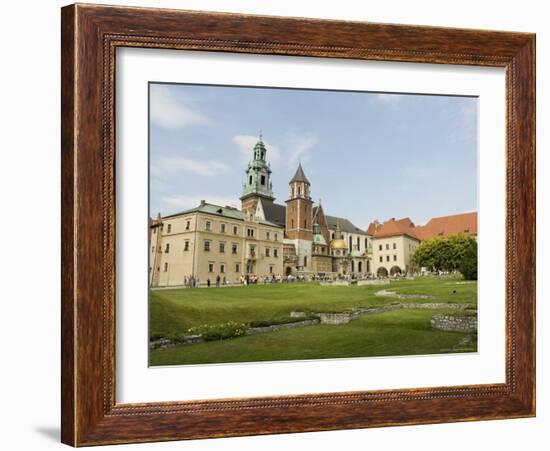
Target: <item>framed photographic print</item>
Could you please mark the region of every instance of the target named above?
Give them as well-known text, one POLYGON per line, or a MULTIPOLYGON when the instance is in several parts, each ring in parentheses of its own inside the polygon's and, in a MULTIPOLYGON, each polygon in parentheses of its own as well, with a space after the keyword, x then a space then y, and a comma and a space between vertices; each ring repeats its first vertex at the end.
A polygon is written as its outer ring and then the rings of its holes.
POLYGON ((76 4, 62 9, 62 442, 78 446, 535 416, 535 38, 533 34, 76 4))

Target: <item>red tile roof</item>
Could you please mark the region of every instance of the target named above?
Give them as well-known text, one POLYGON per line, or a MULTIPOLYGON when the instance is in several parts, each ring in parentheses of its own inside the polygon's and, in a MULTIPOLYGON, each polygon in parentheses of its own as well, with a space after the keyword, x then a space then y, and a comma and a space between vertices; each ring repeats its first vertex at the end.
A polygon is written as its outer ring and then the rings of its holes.
POLYGON ((376 238, 382 238, 394 236, 405 235, 418 240, 424 240, 440 236, 446 236, 459 234, 463 234, 477 236, 477 212, 466 213, 433 218, 423 226, 415 226, 413 222, 408 217, 397 220, 393 218, 381 224, 377 222, 370 223, 366 233, 376 238))
POLYGON ((468 213, 432 218, 425 226, 416 227, 416 233, 421 240, 424 240, 440 236, 446 236, 460 234, 471 235, 476 236, 478 232, 477 229, 477 212, 468 213))
MULTIPOLYGON (((373 223, 374 233, 371 235, 375 238, 381 238, 402 235, 406 235, 415 239, 419 239, 416 234, 415 229, 414 223, 408 217, 397 220, 394 217, 382 224, 377 224, 373 223)), ((371 226, 368 227, 371 229, 371 226)))

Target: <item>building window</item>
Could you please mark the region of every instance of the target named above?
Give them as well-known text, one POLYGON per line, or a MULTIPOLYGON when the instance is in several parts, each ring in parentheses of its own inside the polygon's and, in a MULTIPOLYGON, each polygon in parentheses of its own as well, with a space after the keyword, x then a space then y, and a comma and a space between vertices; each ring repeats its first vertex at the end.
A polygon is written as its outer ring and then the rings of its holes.
POLYGON ((357 237, 357 250, 360 251, 360 237, 357 237))
POLYGON ((185 230, 190 230, 190 220, 187 220, 186 222, 186 226, 185 230))
POLYGON ((219 245, 219 251, 220 253, 224 253, 225 251, 225 244, 224 242, 220 242, 219 245))
POLYGON ((304 267, 307 267, 307 256, 304 256, 304 267))
POLYGON ((252 175, 250 175, 249 178, 249 185, 252 185, 252 175))
POLYGON ((390 257, 388 254, 386 257, 386 261, 389 262, 390 261, 390 257))
POLYGON ((189 251, 189 242, 187 239, 184 243, 184 251, 189 251))
POLYGON ((308 229, 307 228, 307 220, 304 220, 304 228, 308 229))
POLYGON ((210 251, 210 241, 204 241, 204 251, 210 251))
POLYGON ((333 241, 335 237, 335 233, 333 232, 331 236, 331 238, 333 241))
POLYGON ((164 272, 167 272, 168 270, 168 264, 166 261, 164 264, 164 272))
POLYGON ((278 241, 278 234, 276 233, 274 233, 274 241, 278 241))
POLYGON ((365 250, 368 249, 368 238, 365 238, 364 243, 365 250))
POLYGON ((397 261, 397 255, 393 255, 393 260, 396 261, 397 261))
POLYGON ((167 233, 171 233, 172 224, 168 224, 167 227, 167 233))
POLYGON ((170 244, 168 243, 166 243, 165 249, 165 253, 169 253, 170 249, 170 244))
POLYGON ((262 175, 261 178, 261 185, 265 185, 265 181, 266 181, 265 175, 262 175))
POLYGON ((276 248, 274 248, 274 257, 276 257, 277 259, 278 255, 278 249, 276 248))
POLYGON ((265 252, 265 256, 268 257, 270 257, 270 248, 266 248, 265 252))
POLYGON ((379 245, 379 249, 381 252, 383 248, 381 244, 379 245))
POLYGON ((254 237, 254 229, 249 228, 248 230, 247 228, 247 236, 250 237, 254 237))
POLYGON ((232 254, 237 254, 238 245, 236 244, 232 244, 232 254))
POLYGON ((394 250, 398 248, 397 247, 396 243, 393 243, 393 248, 394 250))
POLYGON ((269 273, 272 274, 273 274, 273 266, 269 266, 269 273))
POLYGON ((206 221, 205 228, 207 231, 211 231, 211 223, 210 221, 206 221))
POLYGON ((389 250, 389 243, 386 243, 386 250, 389 250))
POLYGON ((237 226, 233 226, 233 234, 236 235, 238 234, 238 228, 237 226))
POLYGON ((211 273, 214 271, 214 265, 213 263, 209 263, 208 266, 208 272, 211 273))
POLYGON ((292 219, 291 222, 291 228, 294 228, 294 219, 292 219))
POLYGON ((302 195, 301 194, 301 188, 299 185, 298 190, 298 196, 302 195))
POLYGON ((225 266, 224 264, 220 264, 220 273, 225 273, 225 266))
POLYGON ((240 271, 240 265, 241 264, 237 263, 235 265, 235 272, 239 273, 240 271))
POLYGON ((270 233, 268 230, 266 233, 266 239, 269 240, 270 240, 270 233))
POLYGON ((222 233, 226 233, 226 224, 224 223, 223 222, 220 226, 220 232, 222 233))

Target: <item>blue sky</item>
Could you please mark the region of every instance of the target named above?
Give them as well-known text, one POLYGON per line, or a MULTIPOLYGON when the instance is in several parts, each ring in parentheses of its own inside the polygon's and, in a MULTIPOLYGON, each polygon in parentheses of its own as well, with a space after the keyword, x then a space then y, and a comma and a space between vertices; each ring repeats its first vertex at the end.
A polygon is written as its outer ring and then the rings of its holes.
POLYGON ((373 219, 384 220, 409 216, 417 224, 423 224, 431 217, 477 210, 477 98, 357 92, 228 87, 150 83, 150 216, 171 214, 197 206, 201 199, 218 204, 239 206, 246 165, 252 155, 252 148, 261 130, 273 172, 272 179, 277 203, 284 203, 288 196, 288 183, 300 161, 311 183, 311 194, 316 203, 321 198, 326 214, 347 217, 358 226, 365 229, 373 219))

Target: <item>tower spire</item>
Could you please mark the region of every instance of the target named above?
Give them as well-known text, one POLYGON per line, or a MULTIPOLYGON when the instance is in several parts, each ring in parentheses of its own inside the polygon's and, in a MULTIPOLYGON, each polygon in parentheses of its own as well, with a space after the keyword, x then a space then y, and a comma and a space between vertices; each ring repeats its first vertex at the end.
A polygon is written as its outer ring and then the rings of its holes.
POLYGON ((266 160, 267 150, 263 141, 263 137, 262 130, 260 130, 258 141, 254 144, 252 158, 248 164, 246 171, 246 178, 243 184, 243 193, 241 197, 242 205, 243 210, 255 211, 259 197, 272 201, 275 199, 272 191, 271 175, 272 171, 266 160))

